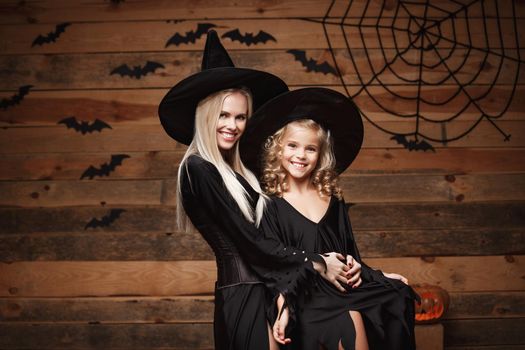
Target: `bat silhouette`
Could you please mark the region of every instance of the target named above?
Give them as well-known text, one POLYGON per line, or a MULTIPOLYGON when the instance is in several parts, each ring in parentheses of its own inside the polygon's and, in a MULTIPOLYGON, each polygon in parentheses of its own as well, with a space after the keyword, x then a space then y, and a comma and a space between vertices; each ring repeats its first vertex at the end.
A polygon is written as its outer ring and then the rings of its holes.
POLYGON ((24 96, 28 94, 30 89, 30 88, 34 87, 31 85, 27 85, 19 87, 18 93, 7 99, 2 99, 0 102, 0 108, 5 110, 6 109, 11 106, 18 104, 23 100, 24 96))
POLYGON ((110 173, 115 170, 116 167, 122 165, 123 160, 131 156, 124 154, 119 154, 117 155, 112 155, 109 164, 107 163, 101 164, 100 168, 98 168, 91 166, 85 170, 80 179, 87 177, 92 180, 95 176, 103 177, 101 176, 109 176, 110 173))
POLYGON ((65 30, 65 28, 72 24, 65 22, 67 23, 63 23, 56 25, 55 30, 54 32, 50 32, 46 35, 45 36, 41 35, 38 35, 34 40, 31 46, 32 48, 36 45, 41 45, 53 42, 57 42, 56 41, 65 30))
POLYGON ((91 123, 84 121, 78 122, 76 118, 73 116, 61 120, 56 124, 65 124, 69 130, 71 128, 78 132, 81 132, 83 135, 87 133, 92 133, 93 131, 97 131, 101 132, 105 128, 112 129, 110 125, 98 119, 91 123))
POLYGON ((201 38, 202 35, 207 33, 210 28, 218 27, 214 24, 210 23, 198 23, 197 28, 194 32, 193 30, 186 32, 184 36, 177 32, 166 42, 165 47, 173 44, 177 46, 181 44, 195 43, 197 39, 201 38))
POLYGON ((326 74, 330 73, 336 76, 338 76, 337 72, 334 67, 333 67, 327 62, 319 63, 315 60, 311 58, 307 59, 305 51, 292 49, 286 52, 293 55, 296 61, 299 61, 307 70, 307 72, 320 72, 326 74))
POLYGON ((85 226, 85 231, 89 228, 106 227, 110 226, 114 221, 120 217, 121 213, 125 212, 127 210, 121 209, 111 209, 109 213, 101 218, 102 219, 92 218, 85 226))
POLYGON ((123 77, 126 76, 133 77, 139 80, 142 76, 146 76, 149 73, 153 73, 158 68, 166 68, 162 64, 155 62, 151 61, 147 61, 144 66, 134 66, 132 70, 126 63, 116 68, 111 71, 110 75, 117 74, 123 77))
POLYGON ((248 46, 252 44, 256 45, 259 43, 265 43, 271 40, 275 42, 278 42, 273 36, 268 33, 263 31, 259 31, 255 36, 251 33, 246 32, 244 35, 240 33, 239 29, 235 29, 225 33, 222 36, 222 38, 228 38, 234 41, 238 41, 248 46))
POLYGON ((397 141, 398 144, 402 144, 404 147, 410 151, 414 150, 418 151, 421 150, 425 152, 428 150, 435 152, 435 150, 432 145, 427 142, 424 140, 419 141, 415 140, 407 140, 405 136, 396 134, 397 135, 392 136, 391 139, 397 141))

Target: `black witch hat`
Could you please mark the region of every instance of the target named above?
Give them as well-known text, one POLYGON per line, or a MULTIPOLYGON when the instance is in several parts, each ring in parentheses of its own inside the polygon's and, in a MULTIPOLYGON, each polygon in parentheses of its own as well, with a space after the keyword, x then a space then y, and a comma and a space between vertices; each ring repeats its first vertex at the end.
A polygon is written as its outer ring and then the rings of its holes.
POLYGON ((267 139, 280 129, 290 122, 302 119, 312 119, 331 134, 336 162, 335 170, 340 174, 349 166, 356 157, 362 145, 364 132, 360 111, 350 98, 334 90, 323 88, 305 88, 283 93, 269 101, 261 107, 253 114, 247 127, 240 140, 240 146, 241 158, 244 164, 257 175, 261 175, 261 165, 264 145, 267 139))
POLYGON ((207 39, 203 56, 201 71, 186 78, 169 90, 160 103, 158 112, 161 123, 168 135, 180 143, 187 145, 191 143, 194 133, 195 112, 197 104, 203 99, 213 93, 230 88, 244 87, 249 89, 253 97, 253 111, 270 99, 288 90, 287 85, 279 78, 267 72, 243 68, 236 68, 227 52, 220 42, 217 34, 214 30, 210 30, 207 35, 207 39))

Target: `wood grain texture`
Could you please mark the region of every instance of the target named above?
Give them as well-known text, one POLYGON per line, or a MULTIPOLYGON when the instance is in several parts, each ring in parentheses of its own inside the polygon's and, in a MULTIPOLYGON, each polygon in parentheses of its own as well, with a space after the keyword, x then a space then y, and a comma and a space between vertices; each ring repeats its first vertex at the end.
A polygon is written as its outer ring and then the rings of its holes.
MULTIPOLYGON (((396 205, 373 203, 364 203, 351 206, 349 213, 354 230, 374 230, 447 229, 497 228, 502 229, 519 229, 523 227, 525 218, 525 207, 521 201, 510 201, 506 202, 468 203, 400 203, 396 205)), ((162 206, 137 207, 133 206, 119 206, 118 208, 102 207, 35 208, 0 208, 0 234, 43 232, 96 232, 100 231, 111 232, 175 232, 174 207, 162 206), (94 228, 85 228, 86 224, 93 218, 100 219, 108 214, 112 208, 125 210, 110 225, 94 228)))
MULTIPOLYGON (((404 149, 392 149, 362 149, 355 161, 345 174, 403 174, 408 175, 427 174, 454 175, 472 173, 509 173, 520 174, 525 172, 525 149, 479 149, 457 148, 443 148, 434 153, 425 152, 410 152, 404 149)), ((26 180, 78 180, 88 165, 99 165, 108 161, 111 157, 111 153, 79 152, 63 153, 7 154, 0 156, 0 180, 11 180, 15 181, 26 180)), ((121 179, 160 179, 176 177, 178 165, 186 149, 177 145, 176 151, 126 152, 130 157, 125 160, 125 167, 121 167, 108 178, 96 178, 101 181, 121 179)))
MULTIPOLYGON (((48 126, 65 127, 56 123, 67 117, 74 116, 77 120, 93 122, 97 118, 113 126, 144 124, 158 125, 158 105, 167 89, 75 90, 44 91, 33 88, 20 105, 0 111, 0 125, 7 127, 48 126)), ((410 99, 418 94, 418 86, 389 86, 390 92, 381 87, 371 87, 355 96, 360 90, 356 87, 349 87, 349 92, 360 109, 371 121, 378 123, 397 120, 392 114, 383 110, 381 105, 404 116, 413 113, 417 108, 415 100, 410 99), (396 97, 393 93, 404 97, 396 97)), ((464 109, 470 100, 461 92, 446 105, 446 109, 441 106, 433 106, 423 103, 419 106, 425 116, 437 121, 443 121, 461 112, 460 121, 474 121, 479 119, 481 111, 473 106, 464 109)), ((480 109, 491 116, 498 116, 505 108, 512 94, 512 87, 507 85, 494 86, 490 91, 490 97, 476 101, 480 109)), ((525 100, 518 97, 525 95, 525 85, 517 85, 515 95, 501 120, 524 120, 525 116, 522 112, 525 108, 525 100)), ((423 98, 436 103, 445 101, 458 91, 456 86, 439 86, 437 87, 422 87, 420 93, 423 98)), ((468 91, 473 97, 480 96, 488 90, 488 86, 471 86, 468 91)), ((16 91, 0 92, 0 98, 10 98, 16 91)), ((336 85, 328 87, 341 93, 346 93, 342 86, 336 85)), ((292 90, 306 86, 291 86, 292 90)))
MULTIPOLYGON (((46 55, 16 55, 0 56, 0 66, 7 67, 0 82, 0 90, 9 90, 16 91, 20 86, 31 85, 38 89, 92 89, 168 88, 189 75, 200 71, 201 52, 174 52, 103 53, 90 55, 60 54, 46 55), (139 79, 117 74, 109 75, 114 69, 124 64, 130 67, 143 65, 148 61, 153 61, 165 66, 139 79)), ((397 84, 417 86, 417 79, 421 78, 419 68, 414 64, 420 60, 418 51, 409 51, 404 56, 405 61, 397 60, 386 67, 386 62, 393 60, 397 53, 391 49, 352 50, 353 60, 348 56, 348 51, 341 49, 335 49, 334 54, 345 85, 379 85, 373 77, 381 71, 380 79, 383 84, 397 84), (393 72, 410 81, 400 80, 393 72)), ((466 49, 456 49, 446 68, 440 66, 434 70, 425 71, 423 78, 427 83, 432 84, 456 86, 462 84, 483 85, 487 84, 508 85, 515 81, 522 86, 525 81, 525 72, 518 70, 516 64, 507 64, 506 69, 498 70, 504 61, 495 55, 486 55, 478 51, 467 52, 466 49), (476 82, 470 82, 477 71, 476 82), (451 78, 449 70, 455 72, 451 78)), ((315 73, 309 72, 286 50, 253 50, 233 51, 230 56, 237 66, 267 71, 281 77, 288 85, 341 85, 341 80, 334 74, 315 73)), ((329 51, 321 49, 306 50, 308 57, 334 65, 329 51)), ((511 57, 518 57, 518 51, 510 49, 505 53, 511 57)), ((525 49, 520 49, 520 56, 525 58, 525 49)), ((439 63, 434 60, 426 63, 432 65, 439 63)))
POLYGON ((212 296, 193 296, 189 297, 115 297, 77 298, 0 298, 0 322, 49 323, 109 323, 113 324, 118 323, 211 323, 213 319, 214 300, 212 296))
MULTIPOLYGON (((0 332, 10 335, 0 340, 0 346, 5 349, 18 349, 21 345, 25 348, 54 349, 84 349, 93 348, 116 349, 141 349, 185 350, 194 349, 209 350, 213 349, 213 333, 211 324, 135 324, 109 325, 95 324, 85 325, 43 324, 25 325, 9 324, 0 324, 0 332)), ((416 326, 416 336, 418 349, 437 350, 435 343, 442 331, 439 325, 416 326)))
MULTIPOLYGON (((525 174, 435 175, 408 175, 388 174, 376 175, 346 174, 339 179, 346 201, 354 203, 368 203, 381 202, 388 203, 411 202, 457 202, 520 200, 525 201, 525 174)), ((110 206, 121 205, 176 205, 177 178, 158 180, 114 180, 110 178, 104 181, 75 180, 71 181, 18 181, 0 182, 0 207, 29 207, 96 206, 103 202, 110 206)))
MULTIPOLYGON (((148 260, 156 261, 181 260, 211 260, 215 258, 208 245, 198 233, 170 232, 90 232, 82 232, 11 234, 0 235, 0 260, 5 262, 28 261, 125 261, 148 260)), ((486 229, 472 228, 474 229, 400 230, 358 231, 354 232, 361 255, 365 258, 376 258, 418 256, 432 257, 442 256, 525 255, 525 233, 523 229, 486 229)))
POLYGON ((521 291, 516 292, 494 293, 472 292, 474 293, 450 293, 451 300, 449 309, 445 315, 445 319, 471 319, 494 318, 500 319, 507 318, 525 318, 525 292, 521 291))
MULTIPOLYGON (((195 261, 161 262, 141 261, 139 262, 17 262, 8 264, 0 263, 0 297, 54 297, 93 296, 162 296, 212 294, 216 278, 215 261, 195 261)), ((523 275, 525 261, 522 256, 487 256, 485 257, 441 257, 429 259, 409 258, 370 258, 365 261, 369 265, 387 272, 395 271, 404 275, 413 283, 424 283, 436 284, 451 292, 482 291, 504 291, 523 290, 525 286, 523 275)))
MULTIPOLYGON (((102 132, 82 135, 65 127, 12 128, 0 129, 0 154, 41 153, 82 152, 118 152, 173 151, 177 149, 177 143, 166 134, 160 125, 137 125, 133 126, 116 126, 111 130, 103 130, 102 132)), ((512 135, 508 141, 489 121, 481 121, 471 133, 456 141, 447 143, 447 147, 496 148, 525 147, 525 121, 502 121, 498 123, 499 127, 512 135)), ((393 139, 391 135, 379 130, 368 122, 364 122, 365 136, 363 148, 403 148, 404 146, 393 139)), ((391 121, 381 123, 381 127, 393 133, 406 134, 414 133, 416 125, 413 121, 391 121)), ((446 134, 448 138, 458 137, 474 126, 474 122, 464 122, 458 121, 447 128, 446 134)), ((435 124, 419 122, 419 130, 422 134, 435 140, 440 140, 443 130, 435 124)), ((414 136, 406 136, 407 141, 414 140, 414 136)), ((436 150, 443 146, 435 144, 436 150)), ((420 152, 429 154, 433 151, 420 152)), ((426 138, 420 136, 420 140, 426 138)))
MULTIPOLYGON (((39 323, 81 323, 85 322, 109 324, 124 323, 210 323, 213 319, 214 300, 211 296, 146 297, 42 298, 6 297, 0 299, 0 322, 39 323)), ((525 292, 497 292, 485 293, 477 292, 461 293, 455 292, 450 294, 451 300, 450 308, 445 315, 446 320, 509 318, 523 318, 525 314, 525 292)))
MULTIPOLYGON (((0 48, 4 54, 65 53, 124 52, 153 51, 181 51, 185 50, 202 51, 205 39, 205 34, 193 44, 168 45, 168 40, 176 33, 183 35, 188 32, 196 30, 199 23, 212 23, 220 36, 234 29, 238 29, 242 33, 251 33, 255 36, 260 30, 268 33, 276 39, 264 43, 252 44, 248 47, 254 50, 265 49, 293 49, 328 48, 322 22, 297 19, 285 19, 229 20, 191 20, 174 23, 165 21, 103 22, 76 23, 66 28, 65 32, 53 45, 31 46, 32 41, 40 35, 54 30, 54 25, 42 24, 5 25, 1 27, 0 48)), ((440 28, 441 33, 429 29, 429 35, 436 39, 440 37, 445 38, 437 44, 438 49, 453 48, 454 42, 467 43, 474 47, 486 47, 489 41, 494 52, 499 52, 502 45, 507 49, 525 46, 525 19, 517 19, 517 39, 514 30, 514 20, 505 18, 501 20, 476 18, 467 21, 457 18, 454 29, 451 21, 445 21, 440 28), (487 31, 482 30, 472 31, 472 28, 483 28, 487 31)), ((377 27, 377 19, 370 17, 361 22, 356 18, 351 18, 345 21, 345 32, 348 45, 352 48, 374 49, 379 48, 393 49, 397 47, 403 49, 409 46, 414 37, 407 34, 411 23, 408 18, 401 18, 395 22, 395 30, 387 24, 377 27)), ((345 36, 339 25, 329 23, 326 27, 332 48, 346 48, 345 36)), ((222 40, 228 51, 247 48, 245 44, 227 38, 222 40)))
POLYGON ((445 347, 452 346, 471 346, 488 345, 501 346, 503 349, 507 345, 525 344, 525 335, 523 331, 525 327, 525 318, 518 318, 516 319, 496 319, 445 321, 443 323, 445 332, 444 343, 445 347))
POLYGON ((78 325, 72 324, 45 324, 23 325, 6 323, 8 324, 0 324, 0 333, 10 335, 6 337, 0 337, 0 346, 4 349, 36 349, 140 349, 187 350, 192 349, 209 350, 213 349, 213 333, 211 324, 124 324, 116 325, 82 324, 78 325))
POLYGON ((0 264, 0 296, 12 296, 56 297, 75 296, 79 297, 100 296, 163 296, 209 294, 213 292, 214 285, 216 278, 216 266, 214 261, 149 262, 145 261, 129 262, 24 262, 8 264, 0 264))
MULTIPOLYGON (((107 21, 129 21, 153 19, 157 20, 190 19, 201 19, 205 17, 209 19, 224 18, 226 13, 229 18, 237 20, 245 18, 287 18, 322 17, 329 11, 330 17, 342 16, 347 9, 347 2, 335 2, 334 6, 330 9, 331 0, 310 1, 304 0, 275 0, 263 2, 251 0, 240 3, 232 3, 226 0, 216 1, 209 0, 201 1, 197 4, 190 0, 180 0, 175 3, 169 2, 163 2, 161 6, 156 3, 142 2, 129 2, 116 5, 109 2, 104 4, 94 3, 69 3, 65 5, 61 0, 47 0, 37 4, 30 2, 20 3, 15 0, 6 0, 0 13, 0 23, 52 23, 64 21, 88 21, 92 22, 107 21)), ((378 16, 383 8, 384 16, 392 16, 395 8, 391 3, 387 3, 384 9, 381 2, 372 2, 366 7, 368 1, 360 0, 353 2, 349 12, 355 16, 361 16, 367 8, 365 15, 372 17, 378 16)), ((499 1, 498 12, 493 4, 486 5, 483 12, 481 6, 469 6, 469 15, 475 17, 500 15, 509 18, 512 14, 512 0, 499 1)), ((445 0, 435 0, 435 5, 448 11, 458 10, 459 6, 445 0)), ((426 14, 430 17, 442 17, 444 13, 431 7, 426 14)), ((424 8, 415 6, 411 8, 411 14, 421 16, 425 15, 424 8)), ((518 16, 523 17, 524 5, 520 2, 516 2, 518 16)), ((398 16, 402 18, 409 16, 405 13, 401 12, 398 16)))

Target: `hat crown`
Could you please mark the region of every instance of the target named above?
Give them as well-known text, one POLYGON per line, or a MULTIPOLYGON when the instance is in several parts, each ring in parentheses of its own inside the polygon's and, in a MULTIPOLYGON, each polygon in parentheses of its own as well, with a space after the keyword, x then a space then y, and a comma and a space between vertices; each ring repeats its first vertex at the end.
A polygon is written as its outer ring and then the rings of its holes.
POLYGON ((207 32, 207 38, 205 46, 201 68, 202 71, 209 69, 215 68, 226 67, 234 67, 233 61, 231 59, 226 50, 221 43, 217 33, 214 29, 207 32))

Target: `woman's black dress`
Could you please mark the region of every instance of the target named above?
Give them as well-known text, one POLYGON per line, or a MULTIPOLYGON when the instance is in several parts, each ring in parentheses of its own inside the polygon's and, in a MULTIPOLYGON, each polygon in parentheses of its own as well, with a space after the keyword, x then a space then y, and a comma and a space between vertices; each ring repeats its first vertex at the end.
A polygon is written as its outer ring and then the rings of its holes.
MULTIPOLYGON (((263 233, 245 219, 236 203, 226 189, 223 181, 215 166, 194 154, 185 161, 181 180, 181 190, 183 206, 193 224, 215 252, 218 273, 215 291, 215 303, 214 326, 215 346, 216 350, 231 349, 245 350, 246 349, 265 350, 269 349, 267 325, 267 315, 268 295, 265 284, 285 294, 295 293, 299 284, 315 275, 312 264, 312 260, 322 261, 319 255, 306 253, 301 250, 284 247, 280 241, 274 238, 265 238, 263 233)), ((252 199, 252 206, 257 202, 258 195, 241 175, 236 176, 252 199)))
POLYGON ((362 275, 363 283, 356 289, 349 288, 347 293, 341 292, 321 278, 316 277, 316 283, 312 283, 295 299, 294 324, 293 329, 289 335, 292 339, 291 349, 318 350, 321 344, 325 350, 337 349, 340 340, 345 350, 355 348, 355 330, 348 310, 355 310, 360 312, 364 320, 370 349, 379 350, 397 349, 402 350, 415 349, 414 328, 414 300, 418 297, 412 289, 400 281, 387 278, 379 271, 371 269, 361 261, 354 239, 345 202, 333 197, 323 218, 317 223, 310 220, 295 209, 292 205, 282 198, 273 197, 264 217, 261 226, 267 236, 277 234, 279 239, 286 245, 309 251, 323 253, 335 251, 345 255, 351 255, 362 264, 362 275))

